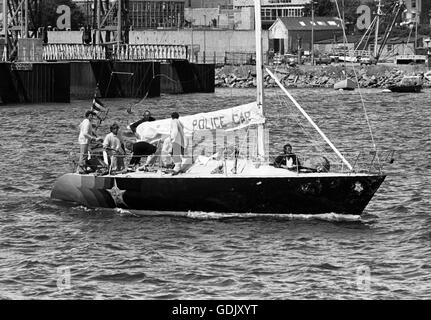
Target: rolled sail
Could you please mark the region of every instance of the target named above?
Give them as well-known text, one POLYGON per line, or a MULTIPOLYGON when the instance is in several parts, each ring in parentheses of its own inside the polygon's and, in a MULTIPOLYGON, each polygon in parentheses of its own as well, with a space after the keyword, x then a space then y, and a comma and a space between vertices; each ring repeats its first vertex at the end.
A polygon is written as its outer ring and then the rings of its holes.
MULTIPOLYGON (((194 132, 206 130, 222 130, 229 131, 238 130, 248 126, 261 124, 265 123, 265 119, 259 109, 256 102, 251 103, 235 107, 216 111, 185 116, 181 116, 180 119, 184 127, 184 134, 187 136, 191 136, 194 132)), ((136 130, 136 134, 139 136, 139 140, 147 141, 156 138, 161 135, 164 136, 170 134, 170 118, 161 120, 141 123, 136 130)))

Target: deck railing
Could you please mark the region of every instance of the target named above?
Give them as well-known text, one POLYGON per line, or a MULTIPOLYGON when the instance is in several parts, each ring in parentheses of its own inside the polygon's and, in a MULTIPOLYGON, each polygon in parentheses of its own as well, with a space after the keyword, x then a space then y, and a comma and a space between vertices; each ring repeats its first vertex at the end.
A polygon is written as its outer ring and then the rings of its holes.
MULTIPOLYGON (((345 153, 346 158, 348 158, 354 170, 349 170, 341 159, 334 155, 322 154, 308 155, 295 154, 300 165, 290 169, 299 173, 310 172, 318 172, 347 173, 351 172, 364 173, 379 173, 389 163, 394 162, 394 150, 389 150, 378 154, 373 151, 369 152, 362 151, 353 153, 345 153), (310 162, 313 158, 318 160, 310 162), (313 162, 313 166, 309 165, 313 162)), ((183 159, 188 159, 187 163, 195 163, 200 156, 214 159, 222 163, 226 160, 235 160, 235 156, 239 161, 250 160, 257 160, 257 157, 251 154, 245 155, 240 151, 236 154, 234 149, 230 148, 223 149, 225 150, 220 149, 216 156, 213 154, 198 154, 187 151, 183 159)), ((153 171, 166 167, 166 163, 170 163, 171 159, 169 154, 162 155, 157 155, 153 156, 149 169, 153 171)), ((109 167, 103 160, 103 153, 93 151, 90 155, 93 160, 93 166, 97 166, 98 168, 109 167)), ((79 153, 70 152, 69 159, 71 166, 71 170, 75 171, 77 168, 79 153)), ((113 157, 123 158, 125 167, 127 169, 129 161, 133 158, 132 153, 113 155, 113 157)), ((266 163, 273 164, 275 159, 279 154, 273 153, 268 156, 266 163)), ((147 156, 138 156, 142 158, 141 165, 145 163, 147 156)))

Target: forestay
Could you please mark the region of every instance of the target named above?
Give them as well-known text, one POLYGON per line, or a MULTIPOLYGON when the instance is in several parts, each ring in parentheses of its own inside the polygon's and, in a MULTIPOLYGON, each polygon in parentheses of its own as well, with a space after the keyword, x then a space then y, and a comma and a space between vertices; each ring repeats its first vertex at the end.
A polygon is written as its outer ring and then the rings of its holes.
MULTIPOLYGON (((235 107, 212 112, 202 113, 180 117, 180 120, 184 127, 184 134, 190 136, 195 132, 206 130, 222 130, 229 131, 238 130, 252 125, 265 124, 265 119, 259 110, 256 102, 251 103, 235 107)), ((156 138, 161 135, 170 135, 170 123, 171 119, 164 119, 162 120, 148 122, 144 122, 137 127, 136 132, 139 137, 139 140, 147 141, 156 138)))

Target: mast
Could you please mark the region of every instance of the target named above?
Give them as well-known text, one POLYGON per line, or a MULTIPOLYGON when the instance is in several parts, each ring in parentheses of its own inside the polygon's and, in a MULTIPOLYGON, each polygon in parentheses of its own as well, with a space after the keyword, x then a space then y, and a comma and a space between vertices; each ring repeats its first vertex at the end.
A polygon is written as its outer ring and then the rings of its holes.
POLYGON ((382 16, 381 5, 381 0, 379 0, 377 8, 377 20, 375 32, 375 39, 374 54, 375 59, 378 55, 378 38, 380 19, 381 14, 382 16))
POLYGON ((415 13, 415 36, 414 51, 414 55, 418 54, 417 53, 417 48, 418 32, 418 15, 416 11, 415 13))
POLYGON ((99 0, 97 2, 97 7, 96 11, 97 17, 97 23, 96 40, 96 44, 100 44, 101 40, 101 5, 101 1, 99 0))
MULTIPOLYGON (((261 30, 262 26, 261 17, 261 0, 255 0, 255 26, 256 48, 256 74, 257 92, 257 96, 256 100, 258 108, 262 116, 264 116, 263 106, 264 102, 264 98, 263 71, 263 58, 262 41, 261 30)), ((258 126, 258 145, 257 152, 258 158, 263 159, 265 154, 264 147, 264 124, 258 126)))
POLYGON ((397 19, 402 12, 405 7, 404 2, 403 0, 399 0, 395 5, 394 9, 395 13, 393 19, 391 23, 387 28, 382 40, 379 50, 376 57, 376 62, 378 62, 383 50, 395 24, 397 19))
POLYGON ((24 7, 25 14, 24 19, 23 34, 21 36, 24 38, 28 38, 28 28, 29 18, 28 20, 29 11, 28 0, 25 0, 24 7))
POLYGON ((346 80, 347 78, 347 57, 346 59, 347 51, 347 41, 346 31, 345 12, 345 4, 344 0, 343 0, 342 5, 342 22, 343 36, 343 40, 344 58, 344 70, 346 74, 346 80))
POLYGON ((117 14, 117 45, 119 46, 121 44, 122 40, 122 2, 121 0, 117 0, 118 9, 117 14))
POLYGON ((311 3, 312 22, 311 25, 311 64, 314 65, 315 63, 314 64, 315 59, 314 54, 314 18, 314 0, 312 0, 311 3))
POLYGON ((8 4, 7 0, 3 0, 3 27, 5 38, 4 36, 5 42, 6 60, 7 62, 8 60, 8 4))

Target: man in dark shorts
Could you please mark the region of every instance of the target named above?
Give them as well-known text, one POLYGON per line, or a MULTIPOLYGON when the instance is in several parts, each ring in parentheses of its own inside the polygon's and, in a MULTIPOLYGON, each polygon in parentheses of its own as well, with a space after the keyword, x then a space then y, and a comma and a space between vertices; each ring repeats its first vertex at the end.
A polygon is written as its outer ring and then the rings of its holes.
POLYGON ((129 150, 132 151, 132 157, 129 164, 129 168, 131 169, 135 168, 140 165, 140 163, 141 157, 145 156, 149 156, 153 155, 156 151, 157 150, 157 146, 144 141, 139 141, 135 143, 128 142, 126 145, 129 150))

